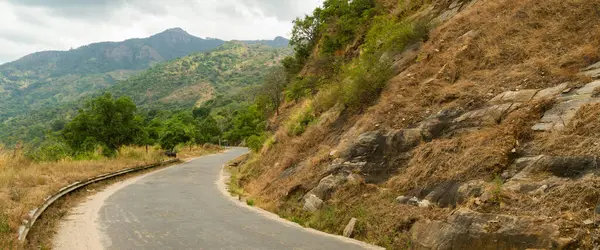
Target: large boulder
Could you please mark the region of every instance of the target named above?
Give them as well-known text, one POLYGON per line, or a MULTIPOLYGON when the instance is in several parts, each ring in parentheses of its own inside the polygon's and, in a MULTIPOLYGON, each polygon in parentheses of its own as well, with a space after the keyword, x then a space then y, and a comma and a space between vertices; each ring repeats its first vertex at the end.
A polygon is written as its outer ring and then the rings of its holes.
POLYGON ((307 211, 314 212, 321 208, 324 202, 319 198, 315 195, 310 193, 304 196, 304 202, 303 209, 307 211))
POLYGON ((332 174, 320 180, 319 184, 309 192, 309 194, 313 194, 317 196, 319 198, 323 200, 327 200, 336 189, 338 186, 346 182, 347 180, 347 176, 345 175, 340 174, 334 175, 332 174))
POLYGON ((458 209, 445 221, 419 220, 411 227, 410 231, 413 249, 434 249, 438 250, 451 249, 472 249, 482 250, 491 249, 495 250, 504 249, 554 249, 564 244, 559 238, 559 227, 555 224, 534 218, 495 214, 487 214, 479 213, 466 209, 458 209))

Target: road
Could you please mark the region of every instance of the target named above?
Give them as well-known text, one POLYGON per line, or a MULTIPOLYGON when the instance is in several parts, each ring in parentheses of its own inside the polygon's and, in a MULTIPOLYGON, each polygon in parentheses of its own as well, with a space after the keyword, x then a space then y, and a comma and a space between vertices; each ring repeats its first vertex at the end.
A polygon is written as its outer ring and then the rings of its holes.
POLYGON ((228 161, 247 152, 245 148, 234 148, 226 152, 207 156, 118 184, 93 196, 72 211, 65 221, 61 223, 54 241, 54 249, 241 249, 367 249, 368 245, 337 236, 332 236, 306 229, 277 220, 257 210, 242 206, 236 201, 225 195, 217 186, 221 176, 221 168, 228 161))

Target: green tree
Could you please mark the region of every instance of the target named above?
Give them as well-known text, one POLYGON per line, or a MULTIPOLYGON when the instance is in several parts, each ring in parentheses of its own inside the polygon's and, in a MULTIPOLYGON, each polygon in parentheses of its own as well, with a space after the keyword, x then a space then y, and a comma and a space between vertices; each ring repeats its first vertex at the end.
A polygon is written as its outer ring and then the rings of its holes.
POLYGON ((277 115, 279 115, 279 107, 283 99, 283 95, 284 89, 288 81, 287 76, 283 68, 276 67, 267 74, 265 78, 264 83, 262 87, 262 94, 267 97, 270 103, 270 107, 274 110, 277 115))
POLYGON ((178 144, 187 143, 193 139, 193 127, 187 125, 181 120, 177 117, 173 117, 165 122, 161 136, 159 141, 162 148, 166 150, 173 151, 178 144))
POLYGON ((297 61, 296 63, 303 65, 305 61, 309 56, 317 42, 318 37, 320 29, 321 21, 321 8, 314 9, 313 15, 307 15, 303 18, 296 18, 293 22, 292 36, 290 40, 290 45, 294 48, 295 54, 297 61))
POLYGON ((89 151, 94 149, 96 145, 101 145, 105 150, 104 155, 113 155, 122 145, 133 144, 137 138, 143 135, 142 124, 142 119, 135 115, 137 109, 135 104, 127 97, 121 97, 115 100, 111 94, 107 93, 99 97, 88 102, 73 120, 67 124, 61 133, 70 147, 79 152, 89 151))

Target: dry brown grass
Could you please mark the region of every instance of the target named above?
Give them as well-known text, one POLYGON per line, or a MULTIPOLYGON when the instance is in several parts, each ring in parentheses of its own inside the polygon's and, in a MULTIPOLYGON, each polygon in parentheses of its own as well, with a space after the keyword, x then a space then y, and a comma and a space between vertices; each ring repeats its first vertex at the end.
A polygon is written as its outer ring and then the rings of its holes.
POLYGON ((574 0, 550 0, 546 1, 528 0, 519 1, 509 0, 492 1, 488 0, 478 2, 431 32, 429 41, 422 46, 420 61, 392 80, 377 105, 372 106, 360 122, 367 129, 372 129, 374 124, 384 124, 390 127, 401 128, 425 118, 427 109, 434 111, 449 107, 460 107, 466 109, 471 109, 481 105, 495 95, 507 90, 550 87, 566 81, 581 80, 576 74, 579 69, 600 59, 600 15, 598 8, 600 1, 574 0), (462 36, 471 31, 477 32, 476 36, 462 36))
MULTIPOLYGON (((323 211, 310 215, 300 210, 301 206, 289 192, 298 187, 305 192, 317 183, 329 159, 328 151, 338 148, 340 142, 353 141, 360 133, 381 128, 405 128, 442 109, 453 108, 467 111, 479 108, 496 95, 507 90, 547 88, 570 80, 575 85, 588 80, 577 75, 580 68, 600 60, 600 0, 479 0, 472 6, 433 30, 428 41, 421 45, 419 61, 391 80, 376 104, 356 116, 342 116, 335 121, 310 127, 301 137, 290 137, 278 132, 276 145, 247 166, 253 175, 243 180, 244 189, 252 195, 260 198, 258 205, 278 213, 284 217, 299 221, 322 230, 339 233, 351 217, 359 218, 357 238, 396 249, 406 248, 407 231, 416 219, 442 219, 451 211, 437 208, 425 210, 393 203, 394 197, 411 189, 439 183, 446 180, 465 181, 476 179, 491 180, 493 176, 508 167, 522 146, 534 144, 539 146, 527 148, 531 154, 540 153, 556 155, 597 155, 600 150, 597 125, 600 121, 600 106, 585 107, 566 131, 539 135, 530 129, 551 103, 544 102, 525 105, 498 124, 486 124, 481 128, 462 131, 419 145, 412 153, 412 158, 406 166, 399 166, 399 173, 383 186, 365 185, 349 185, 336 192, 323 211), (301 162, 309 162, 306 167, 291 178, 278 178, 282 171, 301 162), (311 223, 320 218, 324 223, 311 223)), ((577 219, 591 216, 593 198, 597 197, 598 179, 573 181, 539 199, 507 193, 506 203, 512 205, 500 208, 496 205, 494 212, 518 215, 575 216, 573 220, 564 222, 565 228, 579 226, 577 219)), ((432 1, 434 6, 448 1, 432 1)), ((398 1, 385 1, 393 7, 398 1)), ((278 117, 278 121, 284 121, 286 117, 278 117)))
MULTIPOLYGON (((42 204, 45 198, 56 192, 61 188, 74 182, 84 180, 98 175, 136 166, 157 162, 165 159, 161 150, 151 149, 147 154, 144 148, 124 147, 116 158, 102 158, 98 160, 85 160, 77 161, 68 159, 56 162, 34 162, 25 157, 22 153, 4 150, 0 150, 0 244, 0 250, 12 246, 18 247, 17 240, 17 230, 25 216, 34 208, 42 204)), ((191 151, 180 153, 180 158, 195 156, 218 151, 216 148, 193 147, 191 151)))

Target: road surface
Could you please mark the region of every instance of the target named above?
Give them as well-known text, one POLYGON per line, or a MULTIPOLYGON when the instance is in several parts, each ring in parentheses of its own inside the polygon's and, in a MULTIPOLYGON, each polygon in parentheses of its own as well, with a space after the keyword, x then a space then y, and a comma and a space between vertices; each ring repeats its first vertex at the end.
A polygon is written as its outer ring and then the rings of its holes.
POLYGON ((256 210, 241 206, 238 202, 223 194, 217 186, 221 176, 221 168, 227 162, 247 152, 245 148, 234 148, 226 152, 202 157, 193 161, 118 183, 92 196, 85 202, 72 210, 61 224, 54 240, 54 249, 241 249, 366 249, 370 246, 347 239, 319 233, 273 219, 256 210))

